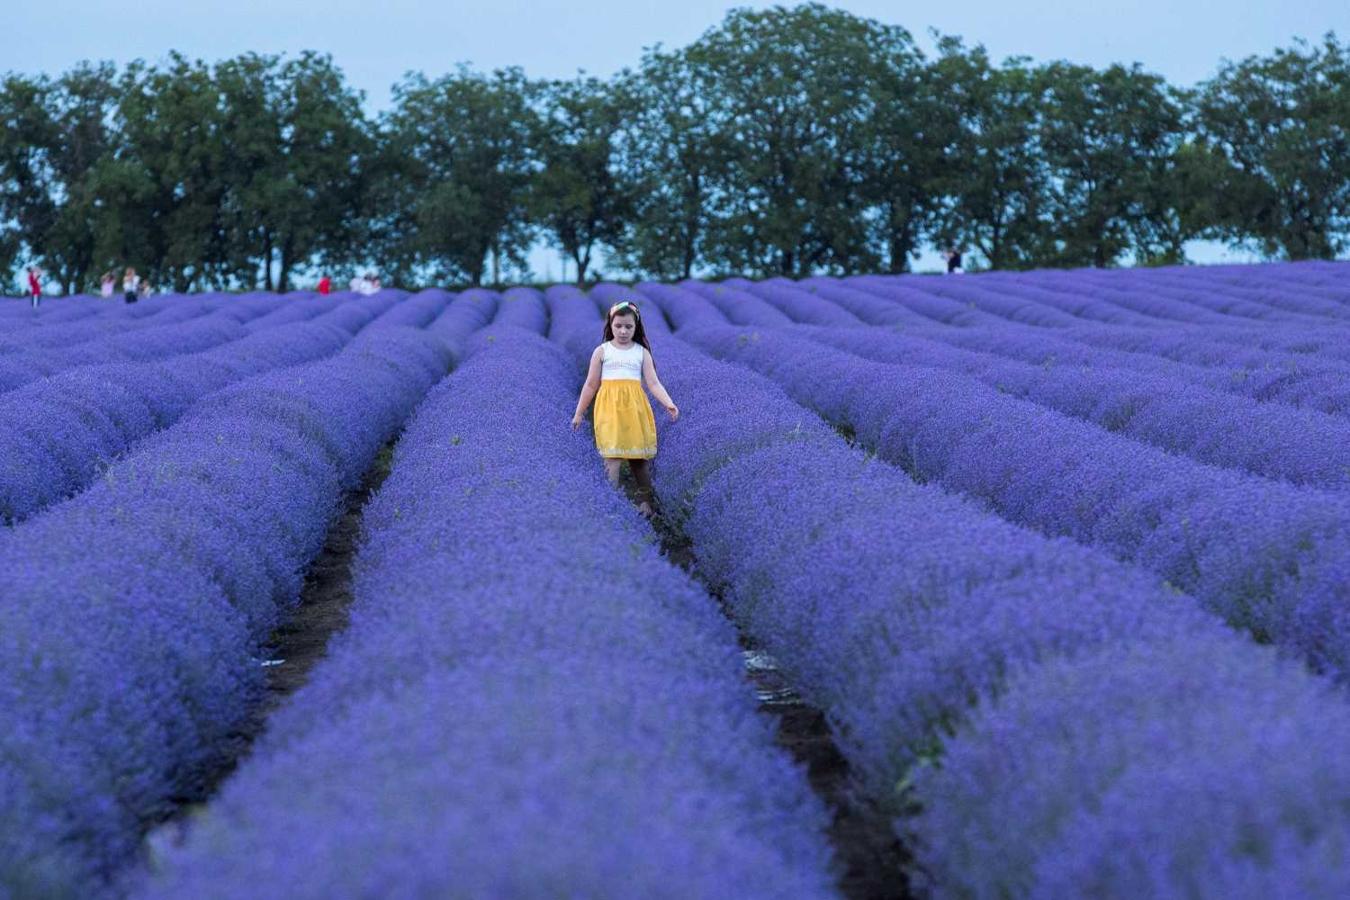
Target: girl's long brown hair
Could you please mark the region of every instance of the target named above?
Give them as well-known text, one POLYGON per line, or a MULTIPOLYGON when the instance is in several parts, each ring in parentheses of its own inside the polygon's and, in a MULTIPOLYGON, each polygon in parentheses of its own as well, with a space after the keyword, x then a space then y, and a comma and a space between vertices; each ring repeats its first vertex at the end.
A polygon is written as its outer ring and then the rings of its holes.
POLYGON ((640 345, 650 354, 651 347, 646 334, 639 308, 633 301, 621 301, 616 307, 612 307, 606 316, 602 341, 607 342, 614 340, 614 334, 612 324, 613 319, 619 315, 632 315, 635 320, 635 331, 633 340, 640 345))

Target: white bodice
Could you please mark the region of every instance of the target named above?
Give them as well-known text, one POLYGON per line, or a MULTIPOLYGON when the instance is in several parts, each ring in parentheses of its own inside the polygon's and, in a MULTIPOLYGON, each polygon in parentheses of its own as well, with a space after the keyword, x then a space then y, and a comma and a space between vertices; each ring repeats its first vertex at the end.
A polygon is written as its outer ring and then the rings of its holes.
POLYGON ((644 355, 644 348, 635 342, 624 351, 616 347, 608 341, 603 344, 601 381, 627 379, 641 380, 644 355))

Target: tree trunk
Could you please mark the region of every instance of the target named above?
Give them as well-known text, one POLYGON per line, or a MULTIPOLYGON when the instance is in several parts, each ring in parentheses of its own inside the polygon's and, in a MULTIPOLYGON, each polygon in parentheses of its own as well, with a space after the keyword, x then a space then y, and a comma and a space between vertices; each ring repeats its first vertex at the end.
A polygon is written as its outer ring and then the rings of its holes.
POLYGON ((888 274, 903 274, 909 272, 909 256, 914 244, 913 225, 913 218, 906 206, 903 217, 899 211, 898 201, 890 201, 888 213, 888 274))
POLYGON ((263 290, 270 292, 273 288, 272 276, 271 271, 273 251, 272 237, 270 231, 264 231, 262 260, 263 270, 263 290))
POLYGON ((289 279, 290 271, 293 266, 292 241, 288 238, 282 242, 280 258, 280 267, 277 290, 283 293, 290 289, 290 283, 289 279))
POLYGON ((586 271, 590 261, 590 251, 588 247, 583 256, 580 247, 573 251, 573 260, 577 268, 577 275, 576 282, 579 287, 584 285, 586 271))

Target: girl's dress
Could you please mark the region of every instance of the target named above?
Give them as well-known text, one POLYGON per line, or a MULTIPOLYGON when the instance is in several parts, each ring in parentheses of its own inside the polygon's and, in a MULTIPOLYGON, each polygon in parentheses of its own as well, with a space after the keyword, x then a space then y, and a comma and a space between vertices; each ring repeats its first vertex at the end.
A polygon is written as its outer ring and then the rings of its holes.
POLYGON ((649 459, 656 455, 657 441, 654 415, 642 385, 641 377, 645 348, 635 343, 625 350, 619 349, 607 341, 603 345, 601 382, 595 402, 594 415, 594 433, 599 454, 606 458, 649 459))

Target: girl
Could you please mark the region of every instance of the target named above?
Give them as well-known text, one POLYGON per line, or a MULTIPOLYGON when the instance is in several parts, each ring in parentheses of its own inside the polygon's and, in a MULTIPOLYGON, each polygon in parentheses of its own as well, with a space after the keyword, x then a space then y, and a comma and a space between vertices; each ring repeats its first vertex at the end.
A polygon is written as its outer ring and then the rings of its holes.
POLYGON ((643 382, 663 406, 673 422, 678 418, 679 410, 657 378, 648 341, 637 306, 626 300, 612 306, 607 314, 603 335, 604 342, 593 352, 572 422, 573 429, 579 429, 585 411, 595 397, 594 432, 598 452, 603 457, 606 474, 611 483, 617 485, 622 461, 627 459, 638 487, 639 511, 645 518, 653 515, 650 461, 656 454, 657 442, 653 412, 642 387, 643 382))

